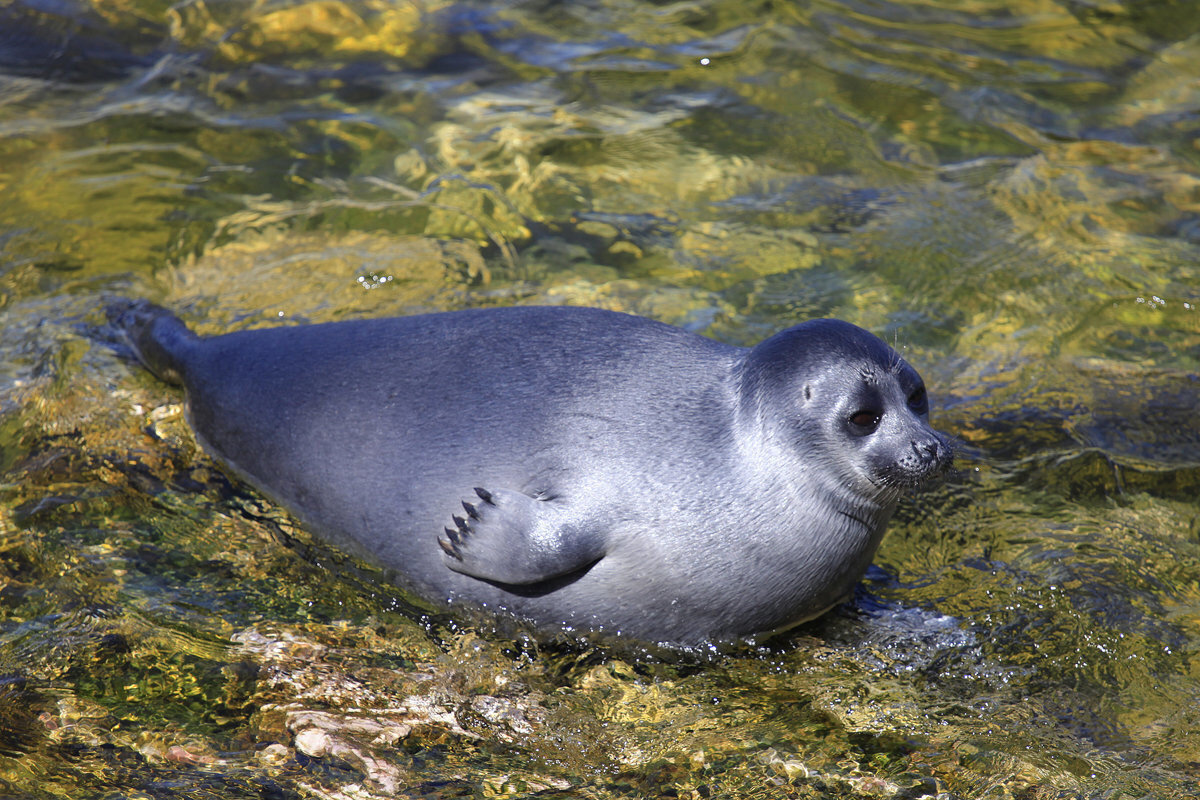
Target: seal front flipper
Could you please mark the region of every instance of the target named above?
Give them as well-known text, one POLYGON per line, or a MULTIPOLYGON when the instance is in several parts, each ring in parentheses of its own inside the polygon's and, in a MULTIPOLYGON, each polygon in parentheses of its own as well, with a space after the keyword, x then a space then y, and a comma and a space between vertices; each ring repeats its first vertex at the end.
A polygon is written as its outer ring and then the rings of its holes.
POLYGON ((573 520, 568 506, 558 499, 538 499, 516 491, 500 489, 491 491, 477 487, 475 499, 462 502, 464 514, 452 516, 453 523, 438 540, 445 565, 454 571, 492 582, 513 585, 534 584, 571 573, 589 566, 605 554, 605 537, 594 527, 573 520))

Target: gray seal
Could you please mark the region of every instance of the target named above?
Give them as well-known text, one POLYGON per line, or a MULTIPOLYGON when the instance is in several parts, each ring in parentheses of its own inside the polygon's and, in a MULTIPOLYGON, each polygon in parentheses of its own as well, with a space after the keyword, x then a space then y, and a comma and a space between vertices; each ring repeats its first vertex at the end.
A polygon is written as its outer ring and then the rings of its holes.
POLYGON ((591 308, 513 307, 251 330, 199 338, 168 310, 140 300, 110 307, 110 317, 142 362, 159 377, 185 387, 189 421, 204 449, 333 545, 394 572, 398 583, 433 603, 510 613, 543 629, 616 633, 646 641, 685 645, 766 635, 817 616, 846 597, 869 565, 900 496, 926 486, 949 469, 953 456, 945 438, 929 426, 927 393, 919 374, 879 338, 847 322, 822 318, 788 328, 751 348, 732 347, 653 320, 591 308))

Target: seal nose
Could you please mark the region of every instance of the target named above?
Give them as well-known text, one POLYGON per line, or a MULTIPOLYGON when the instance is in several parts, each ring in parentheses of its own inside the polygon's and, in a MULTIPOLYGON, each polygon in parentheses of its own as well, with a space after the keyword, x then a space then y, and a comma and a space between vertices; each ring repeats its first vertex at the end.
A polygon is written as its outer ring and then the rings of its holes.
POLYGON ((945 443, 937 439, 928 439, 920 441, 914 440, 911 444, 912 449, 922 467, 928 468, 933 467, 939 467, 949 463, 951 456, 950 450, 945 443))

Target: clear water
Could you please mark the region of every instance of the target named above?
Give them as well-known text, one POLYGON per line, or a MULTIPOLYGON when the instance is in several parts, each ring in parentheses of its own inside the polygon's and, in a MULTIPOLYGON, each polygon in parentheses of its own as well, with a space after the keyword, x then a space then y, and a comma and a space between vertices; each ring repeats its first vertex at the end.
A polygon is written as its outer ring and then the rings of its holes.
POLYGON ((445 3, 16 1, 0 10, 0 794, 22 797, 690 797, 1200 797, 1200 423, 1200 18, 1186 2, 445 3), (171 389, 129 367, 96 339, 106 296, 143 295, 176 308, 202 331, 512 303, 582 303, 641 313, 742 345, 809 316, 839 315, 896 342, 932 386, 937 424, 961 442, 960 472, 947 487, 904 505, 856 602, 762 650, 689 658, 528 642, 434 614, 390 590, 380 575, 318 544, 196 451, 171 389))

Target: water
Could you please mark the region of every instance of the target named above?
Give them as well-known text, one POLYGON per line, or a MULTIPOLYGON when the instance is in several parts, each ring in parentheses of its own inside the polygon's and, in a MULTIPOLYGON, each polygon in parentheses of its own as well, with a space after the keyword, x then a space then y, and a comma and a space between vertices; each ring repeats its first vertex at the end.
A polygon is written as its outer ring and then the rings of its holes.
POLYGON ((603 797, 1200 797, 1200 510, 1200 319, 1199 17, 1185 4, 1128 2, 486 3, 181 3, 9 2, 0 12, 0 794, 24 797, 576 796, 603 797), (381 576, 321 545, 199 453, 179 415, 177 394, 117 358, 97 337, 104 297, 140 295, 171 305, 203 331, 511 303, 582 303, 641 313, 742 345, 811 315, 838 315, 894 341, 930 383, 936 423, 960 441, 959 473, 946 488, 904 504, 856 601, 762 650, 689 657, 532 642, 435 614, 390 590, 381 576))

